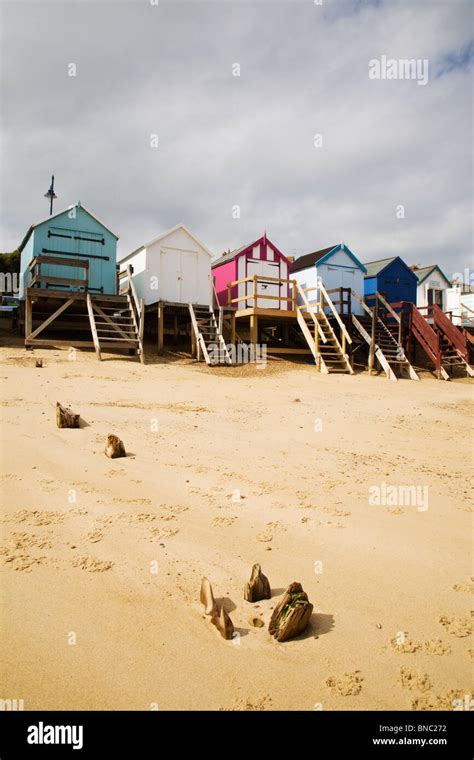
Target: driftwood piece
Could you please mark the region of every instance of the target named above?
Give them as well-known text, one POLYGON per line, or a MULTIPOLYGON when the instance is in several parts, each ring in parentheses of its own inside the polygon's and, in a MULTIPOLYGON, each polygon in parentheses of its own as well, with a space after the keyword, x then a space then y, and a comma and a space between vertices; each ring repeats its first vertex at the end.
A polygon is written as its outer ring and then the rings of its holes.
POLYGON ((200 592, 200 601, 205 606, 205 615, 218 616, 218 609, 213 593, 211 585, 208 579, 205 576, 202 580, 200 592))
POLYGON ((75 414, 69 409, 64 408, 58 401, 56 404, 56 423, 59 428, 79 428, 80 414, 75 414))
POLYGON ((229 615, 225 610, 222 603, 219 615, 215 614, 211 617, 211 621, 217 628, 221 634, 224 639, 228 640, 232 639, 234 631, 234 627, 231 620, 229 615))
POLYGON ((116 435, 110 434, 107 437, 105 452, 106 456, 110 458, 115 458, 126 457, 126 453, 124 445, 122 441, 116 435))
POLYGON ((43 363, 42 359, 36 359, 35 366, 37 368, 41 368, 43 367, 43 363))
POLYGON ((310 602, 300 583, 293 582, 287 588, 281 600, 275 609, 272 615, 269 626, 269 632, 277 641, 282 642, 300 635, 306 628, 309 622, 313 610, 313 606, 310 602))
POLYGON ((260 564, 255 563, 252 568, 250 580, 244 587, 244 600, 251 602, 256 602, 265 599, 271 599, 271 591, 270 584, 267 577, 262 573, 260 564))

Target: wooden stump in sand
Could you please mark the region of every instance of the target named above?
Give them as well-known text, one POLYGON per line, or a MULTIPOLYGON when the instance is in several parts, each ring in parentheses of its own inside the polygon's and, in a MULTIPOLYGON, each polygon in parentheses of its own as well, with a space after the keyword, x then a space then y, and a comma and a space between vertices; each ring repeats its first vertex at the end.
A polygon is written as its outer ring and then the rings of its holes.
POLYGON ((109 434, 107 437, 105 452, 106 456, 110 458, 115 458, 126 457, 126 453, 124 445, 122 441, 115 435, 109 434))
POLYGON ((205 576, 202 580, 200 592, 200 602, 204 605, 205 609, 205 614, 213 616, 218 615, 218 610, 216 602, 213 593, 211 585, 208 579, 205 576))
POLYGON ((251 602, 256 602, 265 599, 271 599, 271 591, 270 584, 267 577, 262 573, 260 564, 257 563, 253 565, 250 580, 244 587, 244 600, 251 602))
POLYGON ((42 359, 36 359, 35 366, 37 368, 41 368, 43 367, 43 363, 42 359))
POLYGON ((216 614, 212 616, 211 621, 217 628, 221 634, 224 639, 228 640, 232 639, 234 631, 234 627, 230 618, 228 614, 225 610, 222 604, 219 615, 216 614))
POLYGON ((269 626, 269 632, 277 641, 282 642, 300 635, 306 628, 309 622, 313 610, 313 606, 310 602, 300 583, 293 582, 287 588, 281 600, 275 609, 272 615, 269 626))
POLYGON ((72 413, 69 409, 64 408, 58 401, 56 404, 56 420, 58 428, 79 428, 80 415, 72 413))

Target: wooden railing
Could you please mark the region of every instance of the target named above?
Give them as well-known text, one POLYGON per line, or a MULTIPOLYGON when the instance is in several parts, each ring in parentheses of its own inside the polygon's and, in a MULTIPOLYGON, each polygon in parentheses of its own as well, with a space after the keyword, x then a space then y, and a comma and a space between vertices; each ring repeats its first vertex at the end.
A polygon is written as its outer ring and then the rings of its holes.
POLYGON ((119 280, 119 292, 124 295, 128 295, 130 300, 132 315, 139 338, 142 345, 143 341, 145 310, 144 299, 138 297, 135 285, 133 281, 133 267, 128 264, 126 268, 118 273, 119 280), (121 281, 125 278, 127 278, 125 285, 121 281))
MULTIPOLYGON (((301 298, 302 304, 297 304, 297 309, 301 311, 305 310, 314 315, 315 313, 315 307, 311 305, 307 298, 305 291, 295 279, 296 285, 296 291, 301 298)), ((319 351, 319 342, 320 338, 325 344, 327 341, 327 339, 318 320, 315 317, 314 319, 317 329, 315 332, 315 341, 316 351, 319 351)))
MULTIPOLYGON (((317 285, 307 288, 300 288, 306 299, 308 293, 316 291, 316 300, 307 300, 311 308, 316 308, 318 312, 325 316, 325 309, 329 308, 337 323, 340 329, 341 337, 341 345, 343 353, 346 354, 346 344, 353 342, 331 299, 329 293, 321 283, 317 285)), ((339 292, 339 288, 334 290, 334 292, 339 292)))
POLYGON ((89 282, 89 261, 86 259, 76 259, 67 257, 48 255, 40 255, 33 258, 27 270, 32 276, 30 287, 44 283, 46 286, 51 285, 84 288, 84 292, 88 290, 89 282), (42 265, 48 265, 61 266, 73 268, 80 268, 84 270, 84 279, 52 276, 47 274, 42 273, 42 265))
POLYGON ((212 306, 213 310, 218 309, 218 329, 220 334, 222 334, 223 324, 223 308, 219 302, 215 286, 215 279, 211 274, 211 283, 212 281, 211 292, 212 306))
POLYGON ((249 299, 253 300, 252 306, 257 308, 258 301, 265 300, 278 301, 279 307, 282 302, 286 302, 287 306, 291 303, 291 310, 295 311, 297 306, 296 299, 296 280, 266 276, 262 278, 255 274, 251 277, 245 277, 227 284, 228 294, 227 305, 231 306, 235 303, 239 303, 244 302, 246 305, 249 299), (279 283, 280 286, 286 284, 288 290, 291 284, 291 296, 288 292, 283 296, 280 294, 269 295, 258 293, 258 285, 266 284, 279 283), (254 283, 251 292, 240 295, 232 299, 232 288, 240 284, 249 282, 254 283))
POLYGON ((432 318, 435 326, 439 328, 454 347, 463 354, 466 359, 468 354, 465 336, 449 319, 438 305, 431 305, 424 307, 419 307, 419 311, 423 314, 425 311, 427 316, 432 318))
POLYGON ((410 305, 410 327, 425 350, 434 362, 438 373, 441 371, 441 359, 440 340, 439 336, 432 328, 414 304, 410 305))

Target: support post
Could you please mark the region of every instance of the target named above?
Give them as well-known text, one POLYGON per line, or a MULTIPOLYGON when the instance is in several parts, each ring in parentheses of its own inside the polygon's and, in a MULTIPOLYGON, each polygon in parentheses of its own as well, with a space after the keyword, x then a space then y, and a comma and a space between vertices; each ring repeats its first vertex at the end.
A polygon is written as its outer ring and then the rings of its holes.
POLYGON ((293 279, 291 285, 292 283, 292 310, 296 312, 297 307, 296 286, 296 281, 297 280, 293 279))
POLYGON ((178 317, 176 313, 174 316, 174 325, 173 342, 175 346, 177 345, 178 341, 178 317))
POLYGON ((163 339, 164 333, 164 307, 160 304, 158 304, 157 311, 157 316, 158 338, 157 349, 158 355, 163 355, 163 349, 164 343, 163 339))
POLYGON ((258 318, 256 314, 252 314, 250 317, 250 341, 252 345, 253 345, 255 349, 258 342, 258 318))
POLYGON ((230 341, 233 347, 236 345, 236 321, 235 312, 231 313, 231 320, 230 324, 231 332, 231 339, 230 341))
POLYGON ((27 294, 26 296, 25 313, 25 338, 28 338, 32 331, 32 301, 31 296, 27 294))
POLYGON ((376 320, 377 302, 377 298, 375 298, 375 302, 372 311, 371 339, 369 350, 369 361, 368 366, 369 372, 369 376, 373 375, 372 374, 374 364, 375 342, 375 328, 376 320))
POLYGON ((253 275, 253 304, 254 308, 257 308, 257 275, 253 275))

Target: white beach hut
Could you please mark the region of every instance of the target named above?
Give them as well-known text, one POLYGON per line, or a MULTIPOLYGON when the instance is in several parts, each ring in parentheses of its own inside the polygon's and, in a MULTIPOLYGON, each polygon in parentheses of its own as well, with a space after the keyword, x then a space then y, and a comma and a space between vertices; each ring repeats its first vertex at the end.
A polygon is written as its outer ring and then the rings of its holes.
POLYGON ((157 303, 164 303, 172 305, 184 305, 193 304, 208 305, 212 302, 211 295, 211 252, 181 223, 148 242, 120 260, 119 265, 121 273, 131 264, 132 270, 132 279, 139 298, 143 298, 146 306, 157 303))

